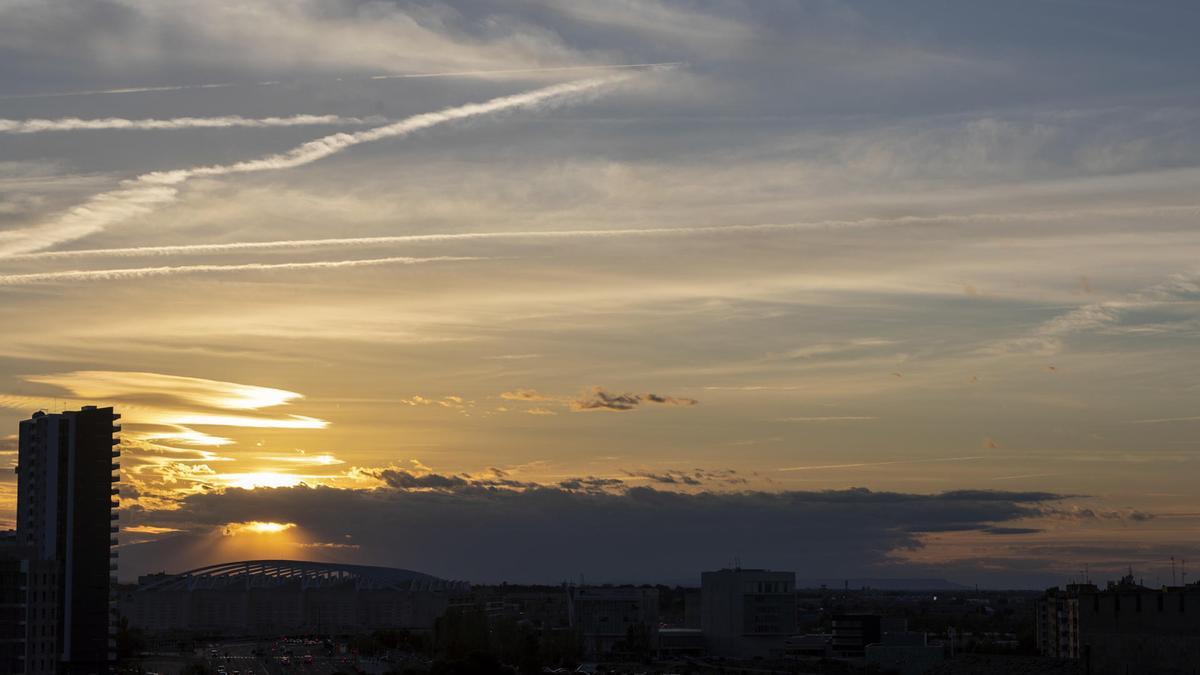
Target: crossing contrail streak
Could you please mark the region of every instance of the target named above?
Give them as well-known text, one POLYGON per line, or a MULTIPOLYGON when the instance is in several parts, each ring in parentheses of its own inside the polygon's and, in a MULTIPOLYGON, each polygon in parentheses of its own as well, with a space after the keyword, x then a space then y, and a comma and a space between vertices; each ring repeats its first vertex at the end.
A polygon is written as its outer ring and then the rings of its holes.
POLYGON ((668 69, 685 65, 684 62, 656 62, 654 63, 594 65, 511 69, 457 71, 407 74, 388 74, 369 76, 371 80, 411 79, 453 77, 475 77, 491 75, 524 74, 629 69, 668 69))
POLYGON ((60 131, 95 130, 173 130, 203 128, 232 128, 237 127, 256 128, 316 125, 352 125, 379 124, 387 120, 377 117, 345 117, 334 115, 295 115, 286 117, 248 118, 240 116, 188 117, 157 119, 100 118, 96 119, 69 118, 16 120, 12 119, 0 119, 0 133, 24 134, 60 131))
POLYGON ((280 240, 269 241, 150 246, 34 252, 8 255, 5 261, 52 260, 87 258, 107 258, 218 254, 291 249, 346 248, 388 245, 512 239, 584 239, 668 236, 718 236, 741 233, 807 231, 913 225, 932 225, 971 222, 1017 222, 1110 215, 1193 213, 1200 205, 1117 208, 1083 209, 1067 213, 1039 211, 1030 212, 954 214, 847 220, 820 220, 783 223, 743 224, 685 227, 629 228, 584 230, 508 231, 421 234, 365 237, 280 240))
POLYGON ((385 139, 402 137, 444 123, 519 108, 535 108, 555 102, 562 102, 628 78, 630 75, 614 75, 553 85, 519 94, 417 115, 389 124, 353 133, 336 133, 307 142, 288 151, 237 163, 147 173, 122 183, 119 189, 97 195, 62 215, 58 220, 36 227, 5 233, 0 241, 0 257, 37 251, 101 231, 111 225, 135 216, 143 215, 176 199, 180 185, 193 178, 217 176, 292 168, 309 164, 357 145, 385 139))
POLYGON ((319 248, 349 248, 363 246, 412 243, 429 243, 494 239, 555 238, 599 238, 644 235, 684 234, 779 227, 780 226, 739 226, 692 228, 654 228, 632 229, 447 233, 347 238, 334 238, 210 244, 177 245, 36 252, 9 256, 5 259, 10 261, 113 257, 146 257, 179 255, 232 253, 256 251, 319 248))
MULTIPOLYGON (((639 69, 662 69, 683 66, 685 62, 654 62, 631 64, 610 64, 502 69, 483 69, 439 72, 383 74, 337 78, 343 81, 360 81, 406 79, 473 77, 485 78, 496 75, 509 75, 639 69)), ((53 92, 32 92, 0 95, 0 100, 11 99, 44 98, 180 91, 195 89, 212 89, 245 86, 251 87, 281 85, 284 81, 265 81, 249 83, 238 83, 232 82, 184 85, 165 85, 53 92)))
POLYGON ((395 257, 325 261, 275 263, 254 263, 227 265, 214 265, 210 264, 94 270, 73 270, 39 273, 0 275, 0 286, 10 286, 57 282, 102 281, 193 274, 228 272, 292 270, 331 269, 393 265, 410 265, 443 262, 458 262, 483 260, 487 258, 442 256, 426 258, 395 257))
POLYGON ((782 472, 791 472, 825 470, 833 469, 854 468, 908 464, 947 462, 971 461, 989 459, 985 456, 963 456, 961 457, 951 457, 871 462, 863 462, 840 464, 814 465, 786 467, 777 469, 782 472))
MULTIPOLYGON (((58 92, 35 92, 20 94, 9 94, 0 96, 1 99, 48 98, 81 96, 176 91, 192 89, 211 89, 238 86, 234 83, 211 83, 208 84, 149 86, 58 92)), ((277 82, 264 82, 255 84, 262 85, 278 84, 277 82)))

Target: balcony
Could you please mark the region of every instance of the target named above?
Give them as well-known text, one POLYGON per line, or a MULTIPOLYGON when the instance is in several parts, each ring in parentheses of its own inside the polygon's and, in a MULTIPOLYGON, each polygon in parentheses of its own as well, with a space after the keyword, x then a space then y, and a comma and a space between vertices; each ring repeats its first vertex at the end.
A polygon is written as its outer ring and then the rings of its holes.
POLYGON ((119 526, 113 526, 111 527, 110 528, 110 533, 113 534, 118 534, 119 532, 119 526))
POLYGON ((121 425, 114 424, 112 427, 112 433, 120 433, 122 429, 121 425))
POLYGON ((110 546, 114 547, 119 545, 119 540, 115 537, 111 538, 110 539, 110 546))
POLYGON ((119 512, 113 511, 110 515, 110 521, 118 521, 119 519, 119 512))
POLYGON ((113 475, 111 476, 110 477, 110 482, 114 483, 119 482, 120 478, 118 475, 113 475))
POLYGON ((121 455, 121 450, 120 448, 116 448, 111 451, 111 457, 114 458, 119 458, 121 455))
POLYGON ((110 559, 115 559, 119 558, 119 550, 111 550, 109 555, 110 559))
POLYGON ((119 508, 119 501, 115 500, 111 501, 110 502, 110 509, 115 509, 119 508))
POLYGON ((110 487, 110 495, 111 495, 115 496, 120 494, 120 490, 116 487, 112 487, 111 489, 110 487))
POLYGON ((111 471, 119 471, 120 469, 120 464, 116 462, 112 462, 110 468, 111 471))

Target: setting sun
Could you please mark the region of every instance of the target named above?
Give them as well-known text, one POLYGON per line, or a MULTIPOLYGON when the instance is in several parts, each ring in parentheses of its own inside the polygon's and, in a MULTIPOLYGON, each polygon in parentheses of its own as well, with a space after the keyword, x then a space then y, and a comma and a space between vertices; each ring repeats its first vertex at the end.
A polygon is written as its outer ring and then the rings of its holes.
POLYGON ((224 531, 227 536, 234 536, 242 534, 276 534, 284 532, 295 527, 295 523, 285 523, 254 521, 242 522, 230 523, 226 525, 224 531))
POLYGON ((303 481, 303 477, 284 473, 268 471, 260 471, 244 473, 229 473, 219 476, 219 480, 230 487, 246 489, 292 487, 298 485, 303 481))

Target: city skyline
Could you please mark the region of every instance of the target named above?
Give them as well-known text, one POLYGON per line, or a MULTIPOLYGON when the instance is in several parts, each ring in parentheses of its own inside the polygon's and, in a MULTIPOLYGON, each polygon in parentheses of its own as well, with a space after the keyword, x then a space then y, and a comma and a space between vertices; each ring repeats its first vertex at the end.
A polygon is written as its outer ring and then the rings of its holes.
MULTIPOLYGON (((0 0, 0 454, 16 465, 18 422, 35 412, 113 406, 122 417, 121 576, 246 559, 318 560, 399 567, 472 582, 681 581, 740 559, 750 566, 793 571, 801 578, 937 578, 994 588, 1035 588, 1091 574, 1170 581, 1172 560, 1200 560, 1197 476, 1200 131, 1194 74, 1196 9, 1185 3, 994 3, 696 2, 682 0, 445 2, 33 3, 0 0)), ((15 525, 16 475, 5 471, 0 488, 3 527, 15 525)))

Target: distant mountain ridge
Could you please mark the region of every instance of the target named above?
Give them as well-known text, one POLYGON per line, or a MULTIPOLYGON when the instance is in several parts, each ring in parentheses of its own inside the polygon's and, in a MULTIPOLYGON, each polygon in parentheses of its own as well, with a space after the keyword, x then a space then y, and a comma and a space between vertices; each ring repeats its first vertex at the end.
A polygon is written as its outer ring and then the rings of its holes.
POLYGON ((831 589, 842 589, 847 587, 851 590, 861 590, 865 588, 881 590, 903 591, 914 590, 968 590, 972 587, 939 578, 827 578, 823 579, 797 579, 796 585, 797 589, 816 589, 822 586, 831 589))

